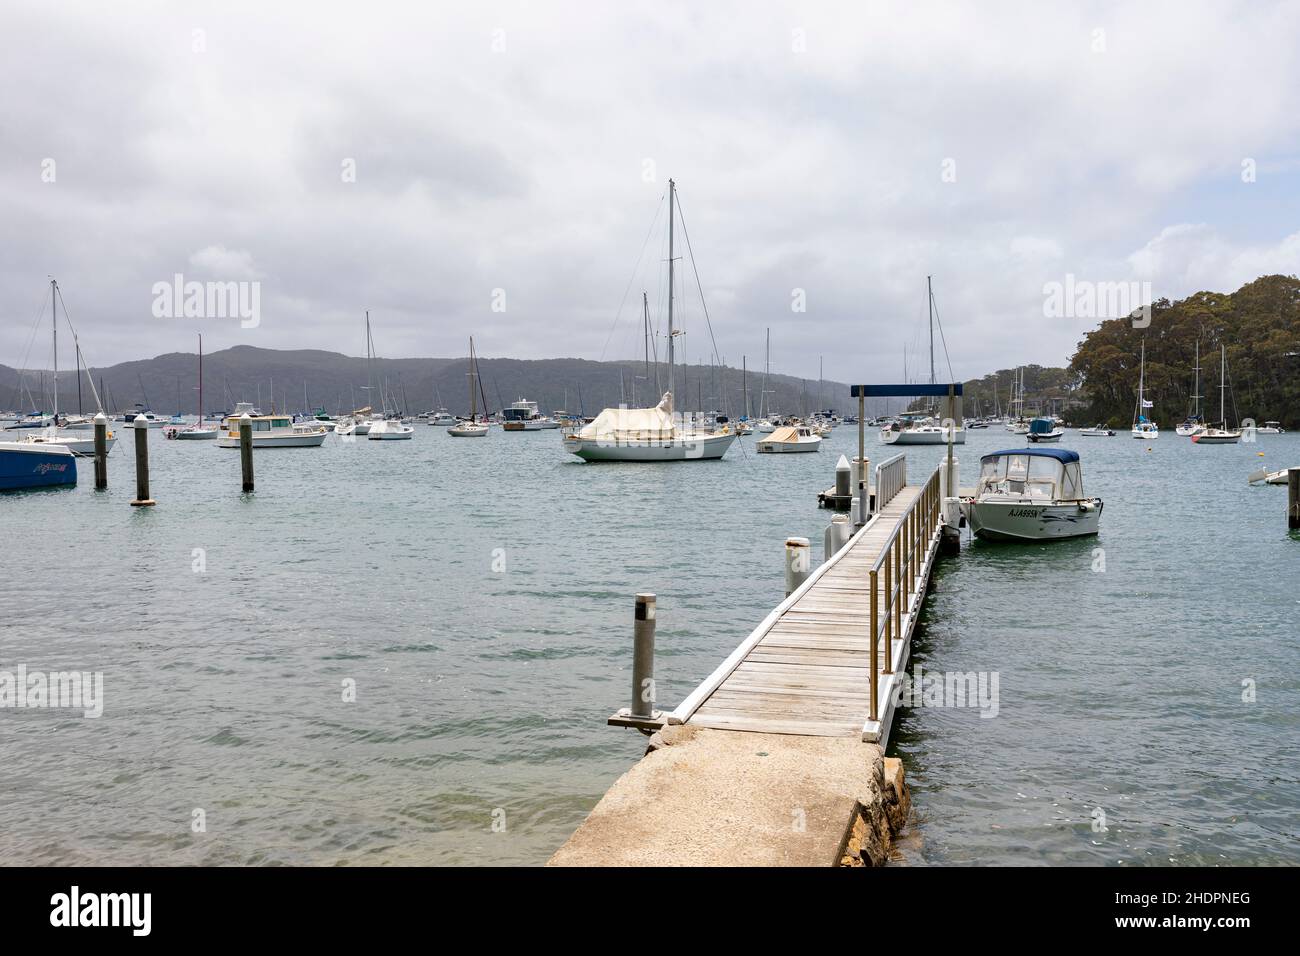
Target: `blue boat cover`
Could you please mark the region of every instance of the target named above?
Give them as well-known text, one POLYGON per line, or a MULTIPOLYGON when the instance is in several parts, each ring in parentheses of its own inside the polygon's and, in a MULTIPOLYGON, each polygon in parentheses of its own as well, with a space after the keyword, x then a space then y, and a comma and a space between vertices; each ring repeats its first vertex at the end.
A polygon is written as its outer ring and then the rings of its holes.
POLYGON ((981 462, 997 457, 1013 455, 1023 455, 1054 458, 1063 463, 1070 463, 1079 461, 1079 454, 1074 451, 1056 448, 1034 447, 1036 448, 1027 448, 1003 450, 981 456, 981 462))

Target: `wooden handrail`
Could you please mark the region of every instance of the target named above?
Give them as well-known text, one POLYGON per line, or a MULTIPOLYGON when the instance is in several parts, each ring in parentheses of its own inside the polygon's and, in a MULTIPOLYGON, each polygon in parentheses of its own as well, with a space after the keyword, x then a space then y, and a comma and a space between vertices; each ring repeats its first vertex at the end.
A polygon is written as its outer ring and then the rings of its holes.
MULTIPOLYGON (((938 493, 939 471, 937 467, 898 521, 869 570, 870 592, 870 721, 878 720, 879 677, 878 670, 878 648, 881 632, 879 595, 877 590, 880 570, 884 569, 885 622, 884 631, 885 674, 893 674, 893 639, 902 639, 902 615, 904 607, 909 607, 911 598, 918 589, 916 579, 928 553, 929 544, 936 530, 940 513, 938 493)), ((877 489, 878 501, 883 484, 879 465, 877 471, 877 489)))

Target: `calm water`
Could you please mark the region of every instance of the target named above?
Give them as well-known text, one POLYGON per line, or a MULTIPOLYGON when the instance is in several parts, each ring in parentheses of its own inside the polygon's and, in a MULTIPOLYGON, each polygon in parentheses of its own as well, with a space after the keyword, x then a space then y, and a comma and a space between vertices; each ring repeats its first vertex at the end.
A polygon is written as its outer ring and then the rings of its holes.
MULTIPOLYGON (((793 532, 819 540, 829 515, 815 508, 815 492, 831 483, 835 453, 852 449, 857 431, 842 426, 819 456, 763 456, 734 446, 726 461, 657 466, 587 466, 562 452, 557 431, 461 441, 419 424, 413 442, 328 441, 322 449, 258 451, 256 496, 239 495, 238 452, 151 436, 155 509, 134 510, 130 440, 112 453, 109 492, 95 494, 88 463, 76 490, 0 495, 6 613, 0 623, 0 669, 103 671, 106 712, 98 720, 59 710, 0 710, 0 859, 10 863, 542 863, 645 747, 640 734, 603 725, 629 695, 632 594, 657 591, 659 699, 676 704, 781 597, 782 539, 793 532), (194 810, 205 812, 206 833, 191 832, 194 810), (344 681, 355 681, 356 701, 344 702, 344 681)), ((1299 861, 1300 542, 1286 537, 1283 488, 1246 488, 1260 450, 1271 467, 1300 464, 1300 439, 1261 435, 1257 445, 1200 449, 1168 434, 1151 449, 1128 438, 1069 439, 1084 455, 1087 490, 1107 498, 1100 539, 1045 548, 974 545, 941 565, 915 656, 928 670, 999 671, 1000 716, 927 708, 904 711, 892 745, 908 762, 919 816, 902 856, 910 863, 1185 863, 1299 861), (1242 679, 1257 680, 1257 703, 1241 703, 1242 679), (1094 808, 1107 812, 1108 833, 1091 831, 1094 808), (1105 548, 1106 571, 1092 572, 1094 547, 1105 548)), ((1005 432, 974 433, 962 453, 965 484, 978 453, 1011 444, 1005 432)), ((912 450, 913 477, 937 460, 939 449, 912 450)))

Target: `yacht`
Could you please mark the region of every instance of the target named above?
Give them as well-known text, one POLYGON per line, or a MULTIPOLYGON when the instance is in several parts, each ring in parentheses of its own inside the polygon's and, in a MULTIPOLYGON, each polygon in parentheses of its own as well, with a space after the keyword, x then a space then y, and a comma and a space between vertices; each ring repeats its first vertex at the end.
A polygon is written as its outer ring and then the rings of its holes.
POLYGON ((502 427, 504 431, 530 431, 541 430, 545 427, 536 402, 520 399, 502 411, 502 427))
MULTIPOLYGON (((912 445, 925 445, 948 444, 950 428, 936 422, 935 418, 902 415, 899 421, 885 427, 880 433, 880 442, 887 444, 912 445)), ((952 443, 957 444, 965 444, 965 431, 959 424, 952 427, 952 443)))
POLYGON ((382 420, 375 423, 370 429, 367 436, 368 440, 408 440, 412 438, 414 431, 413 427, 398 420, 382 420))
POLYGON ((445 408, 440 408, 435 411, 428 414, 427 423, 432 426, 449 427, 457 424, 457 419, 445 408))
POLYGON ((1145 399, 1144 393, 1145 341, 1141 345, 1140 374, 1134 421, 1131 430, 1131 436, 1136 439, 1154 440, 1159 438, 1158 426, 1146 417, 1146 411, 1153 407, 1153 402, 1145 399))
MULTIPOLYGON (((253 448, 302 447, 320 447, 328 434, 326 429, 313 422, 294 424, 291 417, 287 415, 251 416, 253 448)), ((230 416, 224 421, 222 433, 218 439, 218 446, 224 448, 240 448, 240 416, 230 416)))
POLYGON ((984 539, 1009 541, 1032 541, 1068 538, 1097 534, 1103 505, 1101 499, 1085 497, 1079 455, 1075 451, 1034 447, 999 451, 982 457, 980 475, 974 496, 963 500, 963 507, 974 534, 984 539))
POLYGON ((1226 346, 1221 345, 1220 417, 1217 425, 1204 427, 1191 436, 1192 442, 1199 445, 1210 444, 1235 444, 1239 442, 1242 434, 1240 430, 1232 430, 1228 428, 1225 410, 1225 394, 1227 389, 1226 370, 1226 346))
POLYGON ((5 491, 76 484, 77 473, 75 457, 72 451, 60 445, 20 441, 0 441, 0 491, 5 491))
POLYGON ((755 445, 759 453, 790 453, 819 452, 823 438, 806 425, 782 427, 771 433, 770 437, 758 440, 755 445))
POLYGON ((654 408, 606 408, 590 423, 578 429, 565 429, 561 435, 565 450, 587 461, 654 462, 721 459, 738 436, 731 429, 709 430, 674 414, 675 340, 681 333, 674 322, 674 278, 675 260, 673 253, 676 194, 675 180, 669 179, 667 195, 668 256, 667 261, 667 373, 669 388, 654 408))
MULTIPOLYGON (((470 419, 462 421, 452 420, 452 425, 447 428, 448 435, 454 437, 484 437, 488 434, 489 426, 486 419, 479 422, 477 405, 481 396, 486 409, 486 400, 482 392, 481 378, 479 374, 472 335, 469 340, 469 355, 467 377, 471 410, 470 419)), ((440 413, 445 413, 445 409, 439 409, 440 413)))

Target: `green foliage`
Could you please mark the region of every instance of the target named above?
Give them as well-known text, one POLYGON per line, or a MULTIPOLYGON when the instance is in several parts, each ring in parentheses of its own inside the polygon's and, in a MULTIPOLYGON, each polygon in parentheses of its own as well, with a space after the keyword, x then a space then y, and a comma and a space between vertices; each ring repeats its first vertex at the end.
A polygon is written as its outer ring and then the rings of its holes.
POLYGON ((1140 347, 1146 345, 1146 397, 1155 403, 1148 416, 1163 426, 1181 421, 1191 409, 1196 345, 1199 340, 1201 359, 1201 393, 1213 416, 1217 415, 1218 355, 1221 342, 1227 347, 1230 419, 1280 420, 1286 428, 1300 427, 1300 280, 1293 276, 1272 275, 1259 278, 1232 293, 1199 292, 1175 303, 1163 298, 1154 304, 1149 328, 1134 328, 1130 319, 1106 320, 1081 341, 1068 369, 1081 383, 1087 408, 1072 418, 1128 424, 1136 405, 1140 347))

